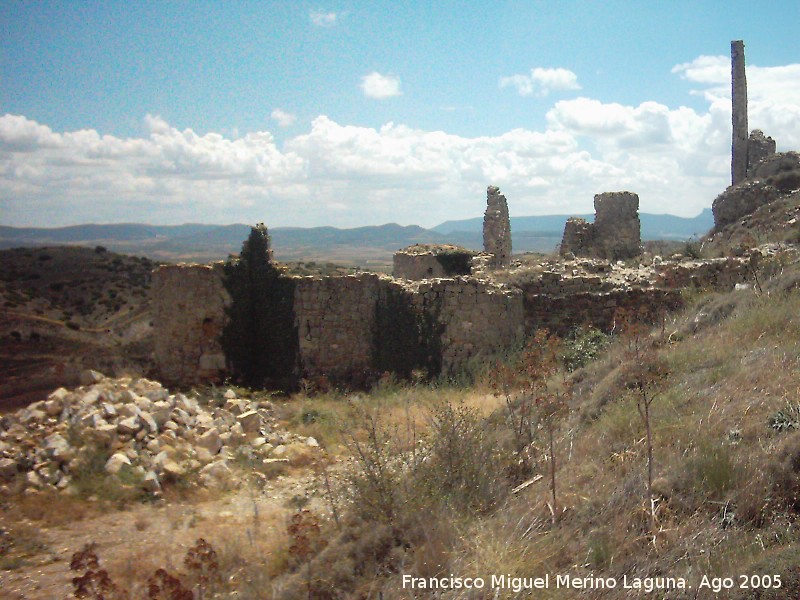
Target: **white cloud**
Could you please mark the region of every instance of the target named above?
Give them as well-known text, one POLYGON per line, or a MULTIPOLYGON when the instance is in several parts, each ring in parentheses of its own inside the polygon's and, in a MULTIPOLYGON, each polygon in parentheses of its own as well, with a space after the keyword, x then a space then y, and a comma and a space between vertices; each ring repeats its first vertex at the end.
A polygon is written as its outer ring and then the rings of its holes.
MULTIPOLYGON (((748 64, 746 71, 748 86, 748 119, 750 129, 762 129, 766 134, 775 137, 780 149, 800 149, 800 134, 797 124, 800 119, 800 63, 781 66, 763 67, 748 64)), ((692 92, 704 97, 711 105, 711 110, 727 111, 728 121, 730 117, 731 84, 730 79, 730 58, 725 56, 701 56, 690 62, 674 66, 672 72, 693 83, 699 84, 702 88, 692 92)))
POLYGON ((271 118, 277 122, 280 127, 285 128, 291 126, 296 120, 296 115, 286 112, 279 108, 275 108, 271 113, 271 118))
POLYGON ((378 99, 383 99, 401 95, 400 84, 400 78, 394 75, 383 75, 377 72, 374 72, 362 77, 361 89, 367 97, 378 99))
POLYGON ((552 91, 568 91, 581 89, 575 73, 567 69, 561 68, 542 68, 536 67, 531 70, 530 74, 517 74, 500 78, 499 82, 500 88, 515 87, 520 95, 527 96, 534 94, 541 97, 547 96, 552 91))
POLYGON ((318 27, 332 27, 336 25, 338 21, 338 16, 336 12, 328 12, 318 9, 310 10, 309 17, 312 24, 318 27))
MULTIPOLYGON (((470 137, 419 129, 391 122, 377 128, 341 124, 322 114, 313 120, 309 129, 278 146, 271 132, 258 131, 236 136, 177 129, 159 116, 146 116, 144 135, 130 138, 102 135, 91 129, 61 132, 17 114, 0 117, 0 217, 4 224, 46 224, 51 226, 84 222, 265 222, 272 226, 355 226, 389 222, 414 223, 431 226, 443 220, 479 216, 484 210, 487 184, 500 185, 514 215, 591 212, 594 193, 627 189, 640 194, 642 211, 692 215, 709 206, 730 180, 730 102, 710 60, 700 59, 674 69, 676 75, 691 77, 708 104, 705 109, 673 107, 652 100, 633 106, 582 97, 552 103, 542 132, 516 128, 501 135, 470 137)), ((749 67, 751 127, 760 127, 784 149, 800 148, 800 65, 767 68, 749 67)))

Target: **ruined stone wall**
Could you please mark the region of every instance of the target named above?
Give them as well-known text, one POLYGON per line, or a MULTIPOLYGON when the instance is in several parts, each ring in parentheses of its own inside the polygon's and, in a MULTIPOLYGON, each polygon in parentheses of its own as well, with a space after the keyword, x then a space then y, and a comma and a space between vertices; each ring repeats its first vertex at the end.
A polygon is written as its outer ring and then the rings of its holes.
POLYGON ((752 279, 753 267, 750 258, 729 257, 709 260, 677 263, 663 263, 655 267, 657 278, 654 284, 659 287, 674 289, 690 288, 729 291, 738 283, 744 283, 752 279))
POLYGON ((512 245, 508 207, 506 197, 501 194, 496 186, 487 186, 487 206, 484 217, 483 230, 484 251, 494 256, 489 265, 496 268, 508 266, 512 251, 512 245))
POLYGON ((747 144, 747 178, 754 178, 758 168, 763 162, 776 153, 776 143, 774 139, 765 135, 761 130, 756 129, 751 132, 747 144))
POLYGON ((594 196, 595 218, 594 223, 589 223, 582 219, 572 218, 567 220, 560 249, 561 255, 590 256, 615 260, 623 260, 641 255, 640 221, 638 216, 639 198, 637 194, 625 191, 598 194, 594 196))
POLYGON ((218 380, 225 369, 225 355, 218 340, 226 319, 225 310, 230 298, 222 283, 222 265, 180 265, 159 266, 153 273, 151 295, 152 299, 155 343, 155 359, 163 382, 171 385, 176 384, 185 385, 218 380))
POLYGON ((442 360, 442 372, 446 375, 454 375, 476 356, 486 357, 513 346, 524 334, 524 311, 521 291, 503 286, 468 278, 457 278, 421 283, 409 288, 415 304, 420 310, 433 309, 438 321, 442 326, 441 342, 442 360))
POLYGON ((584 219, 575 217, 567 219, 560 247, 560 254, 563 256, 568 254, 572 254, 576 256, 590 256, 594 254, 594 225, 584 219))
POLYGON ((620 309, 655 320, 666 312, 682 307, 681 290, 688 288, 729 291, 737 284, 752 281, 752 257, 735 258, 730 257, 703 261, 666 262, 646 268, 629 269, 622 279, 612 274, 604 277, 588 273, 573 275, 568 272, 545 271, 521 286, 524 294, 525 330, 529 335, 541 327, 561 335, 568 334, 575 326, 588 325, 607 331, 613 327, 615 315, 620 309))
POLYGON ((475 252, 458 246, 445 244, 416 244, 395 253, 393 257, 393 277, 417 281, 426 279, 443 278, 449 278, 471 274, 475 252))
POLYGON ((371 369, 375 326, 375 313, 381 287, 389 285, 392 279, 369 273, 352 276, 315 278, 307 277, 297 279, 294 305, 298 334, 301 371, 304 377, 312 378, 324 375, 333 379, 357 378, 371 369))
POLYGON ((600 194, 594 196, 595 219, 594 224, 595 246, 602 257, 617 260, 635 257, 641 255, 641 245, 640 222, 638 214, 639 204, 639 197, 636 193, 624 192, 608 192, 600 194))
MULTIPOLYGON (((383 371, 397 369, 408 373, 408 365, 437 364, 444 375, 453 375, 477 357, 487 357, 512 346, 524 336, 544 327, 562 336, 578 325, 590 325, 609 331, 619 308, 639 313, 643 307, 653 317, 681 306, 681 288, 728 289, 751 278, 750 257, 660 264, 615 272, 608 263, 582 265, 581 261, 552 266, 518 288, 466 277, 410 282, 372 273, 352 276, 295 278, 294 308, 298 338, 298 361, 301 377, 358 384, 383 371), (428 362, 425 353, 435 354, 428 362), (395 312, 404 313, 396 320, 395 312)), ((221 268, 195 265, 160 266, 153 274, 153 303, 156 360, 164 382, 183 385, 219 380, 225 367, 225 357, 219 342, 229 298, 223 286, 221 268)))
POLYGON ((559 296, 543 294, 524 294, 525 326, 526 332, 531 333, 539 329, 545 328, 558 335, 566 335, 579 326, 592 326, 608 333, 613 328, 615 317, 621 309, 641 317, 655 321, 667 311, 674 310, 682 306, 682 298, 679 290, 645 289, 616 290, 608 292, 583 292, 567 296, 559 296))
POLYGON ((393 259, 393 275, 396 277, 411 280, 420 280, 446 277, 447 275, 443 266, 432 253, 424 254, 416 254, 406 253, 401 251, 394 254, 393 259))

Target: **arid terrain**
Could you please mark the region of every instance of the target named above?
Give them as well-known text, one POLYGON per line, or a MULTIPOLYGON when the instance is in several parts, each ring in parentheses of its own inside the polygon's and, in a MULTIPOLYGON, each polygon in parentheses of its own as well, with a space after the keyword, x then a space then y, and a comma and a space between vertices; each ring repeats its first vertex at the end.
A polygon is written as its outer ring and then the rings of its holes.
MULTIPOLYGON (((760 243, 759 256, 744 282, 720 290, 691 285, 682 292, 682 308, 648 323, 621 313, 609 332, 585 326, 559 338, 540 330, 523 348, 467 365, 457 376, 428 380, 419 372, 404 382, 387 372, 368 391, 335 386, 324 380, 306 380, 291 394, 226 385, 167 389, 153 379, 149 276, 156 263, 95 248, 35 248, 2 251, 3 414, 0 420, 0 598, 94 598, 276 598, 396 598, 428 597, 429 589, 409 589, 409 578, 429 582, 451 577, 495 580, 490 597, 589 598, 791 598, 800 593, 800 469, 800 408, 797 397, 800 356, 800 258, 797 247, 797 192, 680 249, 684 258, 649 254, 620 263, 516 255, 509 268, 490 275, 512 286, 540 286, 559 265, 569 265, 559 285, 605 276, 608 285, 623 288, 653 276, 667 259, 696 269, 704 256, 738 256, 760 243), (535 577, 583 581, 584 587, 532 588, 535 577), (598 578, 616 586, 598 588, 598 578)), ((443 598, 484 598, 487 589, 444 592, 443 598)), ((297 274, 320 273, 317 263, 293 265, 297 274)))

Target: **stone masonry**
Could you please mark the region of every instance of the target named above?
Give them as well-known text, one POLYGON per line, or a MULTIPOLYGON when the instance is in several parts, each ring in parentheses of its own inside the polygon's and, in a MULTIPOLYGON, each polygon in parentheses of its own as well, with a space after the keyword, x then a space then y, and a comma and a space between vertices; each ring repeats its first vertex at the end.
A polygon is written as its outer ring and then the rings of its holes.
MULTIPOLYGON (((638 312, 643 308, 653 317, 681 305, 681 287, 731 290, 734 284, 747 282, 752 275, 748 258, 701 261, 666 261, 633 269, 597 259, 561 260, 539 266, 540 272, 523 277, 524 283, 505 285, 470 277, 409 281, 376 274, 295 278, 294 312, 297 326, 300 377, 313 381, 367 382, 380 366, 380 371, 391 370, 393 356, 378 366, 376 358, 381 349, 375 345, 403 334, 378 317, 392 313, 391 298, 402 300, 423 322, 433 323, 434 343, 428 348, 437 353, 442 375, 453 375, 468 364, 512 347, 525 335, 544 327, 563 335, 577 325, 589 325, 609 330, 620 307, 638 312)), ((157 365, 165 382, 184 385, 219 380, 226 361, 217 338, 224 323, 227 300, 219 268, 197 265, 160 266, 154 273, 153 299, 157 365)))
POLYGON ((187 385, 219 380, 226 367, 225 357, 219 339, 226 318, 225 307, 230 302, 230 298, 222 283, 222 263, 213 266, 199 265, 167 265, 157 268, 153 273, 152 288, 155 334, 155 359, 164 382, 187 385))
POLYGON ((562 255, 589 256, 614 260, 620 260, 635 257, 641 254, 640 220, 638 215, 639 199, 637 194, 624 191, 598 194, 594 196, 595 218, 594 223, 589 223, 582 219, 572 218, 566 222, 560 251, 562 255))
POLYGON ((771 156, 776 153, 776 143, 774 139, 765 135, 761 130, 756 129, 751 132, 747 144, 747 178, 754 178, 759 167, 763 163, 771 156))
POLYGON ((323 375, 335 380, 356 378, 371 368, 372 350, 375 321, 375 309, 382 286, 386 285, 390 278, 373 274, 363 274, 354 276, 334 277, 303 277, 296 280, 294 307, 298 333, 301 371, 303 376, 310 379, 323 375))
POLYGON ((395 253, 393 257, 393 275, 398 278, 413 280, 418 280, 438 278, 446 278, 458 275, 469 275, 471 271, 471 262, 476 253, 458 246, 448 245, 417 244, 408 247, 395 253), (448 261, 447 258, 461 258, 456 261, 448 261))
MULTIPOLYGON (((464 277, 409 282, 374 273, 346 276, 296 278, 294 305, 301 377, 311 380, 324 377, 332 381, 363 381, 374 371, 379 307, 391 293, 405 298, 421 317, 427 313, 437 323, 443 375, 455 374, 469 359, 503 350, 514 343, 522 333, 523 313, 522 294, 517 290, 464 277)), ((200 265, 160 266, 154 273, 153 301, 155 309, 156 360, 162 380, 171 384, 185 384, 219 380, 226 360, 218 341, 228 299, 223 287, 221 270, 200 265), (209 322, 218 336, 211 343, 209 322)))
POLYGON ((484 217, 483 230, 484 251, 494 256, 489 265, 495 268, 508 267, 512 250, 510 223, 507 201, 504 195, 500 194, 499 188, 495 186, 487 186, 487 206, 484 217))
POLYGON ((731 69, 732 91, 732 133, 731 184, 735 185, 741 182, 747 177, 748 165, 748 108, 744 45, 743 40, 731 41, 731 69))

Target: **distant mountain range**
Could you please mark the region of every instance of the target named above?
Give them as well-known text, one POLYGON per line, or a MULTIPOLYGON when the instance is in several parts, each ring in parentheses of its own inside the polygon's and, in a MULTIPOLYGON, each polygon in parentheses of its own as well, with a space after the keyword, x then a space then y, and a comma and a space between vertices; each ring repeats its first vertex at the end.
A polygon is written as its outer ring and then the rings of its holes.
MULTIPOLYGON (((640 214, 642 240, 684 240, 704 234, 714 226, 712 209, 704 209, 697 217, 687 218, 666 214, 640 214)), ((516 232, 533 232, 550 236, 557 236, 560 243, 566 220, 571 217, 579 217, 593 222, 594 215, 554 215, 511 217, 512 238, 516 241, 516 232)), ((447 221, 430 229, 443 235, 455 232, 482 232, 483 217, 469 219, 447 221)))
MULTIPOLYGON (((186 224, 177 226, 160 226, 141 224, 118 224, 100 225, 90 224, 58 228, 19 228, 0 226, 0 248, 27 246, 70 245, 103 246, 113 251, 147 256, 162 260, 180 260, 204 262, 223 259, 239 251, 251 228, 244 224, 223 225, 186 224)), ((393 224, 345 229, 330 227, 301 228, 293 227, 269 228, 276 259, 284 261, 313 261, 361 264, 386 264, 396 250, 417 243, 451 243, 477 250, 482 249, 482 217, 464 220, 447 221, 431 229, 393 224)), ((511 218, 514 252, 552 251, 561 240, 566 214, 511 218)), ((668 215, 640 214, 643 240, 681 240, 704 234, 713 226, 713 217, 709 208, 695 218, 685 218, 668 215)), ((592 215, 582 215, 589 221, 592 215)))

